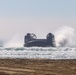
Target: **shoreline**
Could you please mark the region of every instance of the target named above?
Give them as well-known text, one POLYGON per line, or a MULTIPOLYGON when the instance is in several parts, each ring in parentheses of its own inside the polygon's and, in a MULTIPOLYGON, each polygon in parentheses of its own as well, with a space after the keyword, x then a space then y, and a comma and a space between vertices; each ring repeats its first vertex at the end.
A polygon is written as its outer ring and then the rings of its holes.
POLYGON ((0 57, 0 75, 76 75, 76 59, 56 59, 58 60, 54 59, 56 60, 52 59, 30 59, 32 58, 27 59, 13 58, 9 59, 11 58, 5 59, 3 58, 2 60, 0 57))

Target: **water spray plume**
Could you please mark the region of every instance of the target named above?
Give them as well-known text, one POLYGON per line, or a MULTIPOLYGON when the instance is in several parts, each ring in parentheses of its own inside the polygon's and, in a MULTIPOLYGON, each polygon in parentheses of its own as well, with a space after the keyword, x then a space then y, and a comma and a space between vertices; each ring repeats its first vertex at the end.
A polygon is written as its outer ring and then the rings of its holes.
MULTIPOLYGON (((72 27, 64 26, 60 28, 55 32, 55 36, 56 46, 65 47, 76 47, 76 40, 75 31, 72 27)), ((4 47, 23 47, 24 42, 22 41, 24 41, 22 37, 21 39, 22 36, 17 35, 15 36, 4 45, 4 47)))
POLYGON ((71 27, 65 26, 63 27, 62 27, 58 30, 57 30, 55 34, 56 46, 57 46, 66 47, 64 46, 72 47, 76 46, 76 40, 75 36, 76 38, 75 34, 75 30, 71 27))
POLYGON ((3 46, 5 47, 23 47, 23 39, 22 41, 19 35, 16 35, 3 46))

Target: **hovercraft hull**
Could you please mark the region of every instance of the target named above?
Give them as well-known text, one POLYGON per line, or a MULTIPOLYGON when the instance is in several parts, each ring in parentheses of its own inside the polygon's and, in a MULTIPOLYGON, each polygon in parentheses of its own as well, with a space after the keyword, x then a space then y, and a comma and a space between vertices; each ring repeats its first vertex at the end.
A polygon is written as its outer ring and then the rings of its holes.
POLYGON ((51 43, 47 42, 47 40, 33 40, 35 41, 31 41, 26 44, 24 44, 24 47, 34 47, 32 46, 37 47, 53 47, 55 46, 51 43))
POLYGON ((24 41, 24 47, 55 47, 54 35, 51 33, 48 34, 46 38, 47 39, 37 39, 35 34, 31 34, 29 33, 25 36, 24 41))

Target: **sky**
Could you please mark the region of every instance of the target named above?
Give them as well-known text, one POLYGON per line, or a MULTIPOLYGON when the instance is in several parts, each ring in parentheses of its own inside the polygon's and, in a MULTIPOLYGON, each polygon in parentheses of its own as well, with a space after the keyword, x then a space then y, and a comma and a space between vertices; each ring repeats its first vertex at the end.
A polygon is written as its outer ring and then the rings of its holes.
POLYGON ((34 33, 40 38, 44 38, 49 32, 53 32, 52 33, 56 31, 59 27, 65 26, 69 26, 74 28, 76 31, 76 0, 0 0, 0 39, 9 39, 16 35, 22 35, 22 38, 26 33, 31 32, 29 33, 34 33))

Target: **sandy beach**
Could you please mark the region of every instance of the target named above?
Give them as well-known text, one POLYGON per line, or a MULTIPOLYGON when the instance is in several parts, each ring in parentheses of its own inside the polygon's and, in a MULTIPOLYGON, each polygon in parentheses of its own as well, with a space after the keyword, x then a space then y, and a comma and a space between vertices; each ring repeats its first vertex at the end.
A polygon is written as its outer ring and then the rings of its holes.
POLYGON ((76 60, 57 60, 43 59, 0 59, 0 75, 76 75, 76 60))

